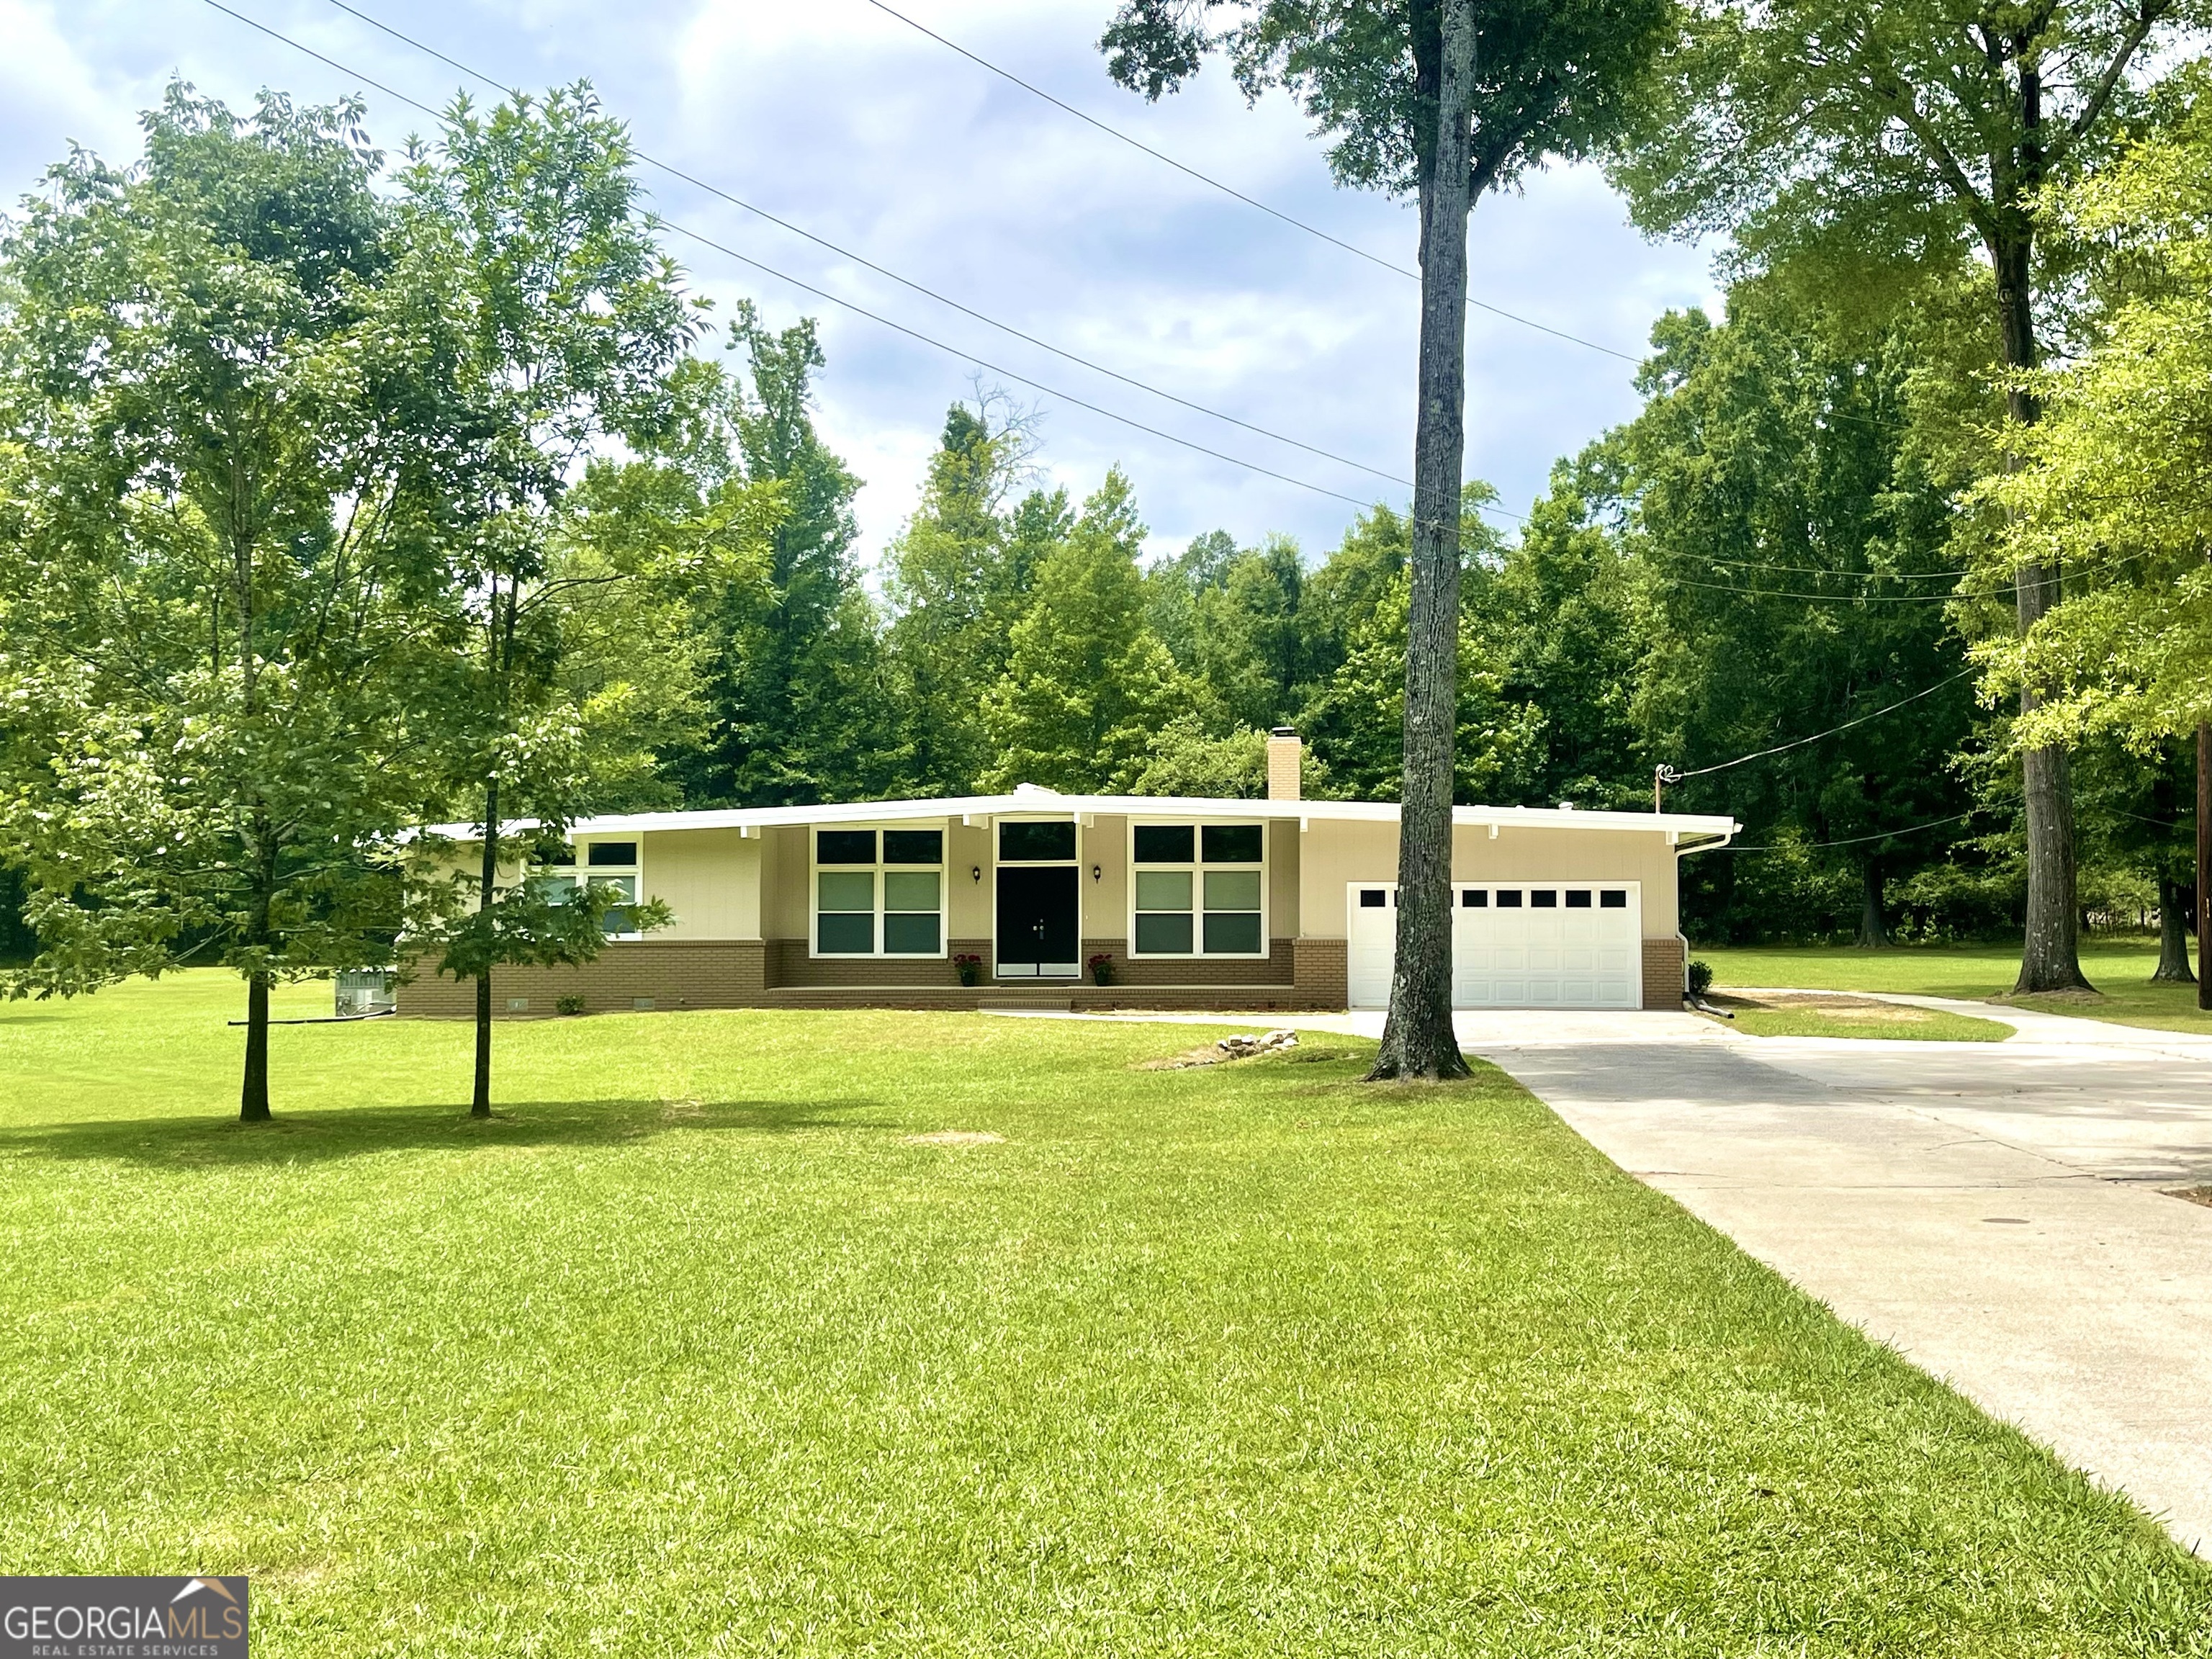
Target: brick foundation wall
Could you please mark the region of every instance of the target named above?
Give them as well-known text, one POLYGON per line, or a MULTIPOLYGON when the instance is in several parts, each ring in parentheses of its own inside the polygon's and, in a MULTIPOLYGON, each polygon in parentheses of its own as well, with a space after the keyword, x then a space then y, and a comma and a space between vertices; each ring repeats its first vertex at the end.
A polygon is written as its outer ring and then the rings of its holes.
POLYGON ((1684 943, 1678 938, 1646 939, 1642 941, 1642 963, 1643 1007, 1648 1010, 1680 1010, 1682 1001, 1686 960, 1684 943))
POLYGON ((1348 1006, 1348 945, 1346 940, 1316 938, 1297 939, 1294 945, 1294 982, 1299 993, 1316 1005, 1340 1009, 1348 1006))
MULTIPOLYGON (((643 999, 657 1008, 744 1006, 758 1003, 765 988, 763 944, 757 940, 659 940, 611 941, 595 961, 576 967, 501 967, 493 975, 495 1016, 534 1017, 556 1013, 560 997, 580 994, 588 1012, 628 1012, 643 999)), ((475 1016, 475 983, 435 975, 430 962, 418 962, 416 975, 397 992, 397 1010, 401 1017, 465 1018, 475 1016)))
POLYGON ((1120 939, 1087 939, 1082 941, 1081 960, 1085 965, 1085 979, 1089 979, 1087 963, 1094 954, 1112 955, 1115 984, 1133 987, 1291 985, 1293 940, 1284 939, 1271 939, 1269 955, 1263 958, 1210 958, 1206 957, 1131 958, 1126 940, 1120 939))
POLYGON ((809 940, 802 939, 767 941, 769 984, 774 988, 872 986, 955 986, 959 981, 950 956, 968 953, 982 957, 988 980, 993 962, 990 940, 951 939, 947 957, 939 958, 859 957, 811 957, 809 940))

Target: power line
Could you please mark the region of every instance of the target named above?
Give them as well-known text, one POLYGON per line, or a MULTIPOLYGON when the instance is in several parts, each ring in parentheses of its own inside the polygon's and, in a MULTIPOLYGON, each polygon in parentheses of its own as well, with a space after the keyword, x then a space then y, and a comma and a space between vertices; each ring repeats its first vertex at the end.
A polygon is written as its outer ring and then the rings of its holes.
POLYGON ((1947 569, 1922 573, 1838 570, 1821 567, 1797 567, 1722 558, 1707 558, 1704 563, 1716 567, 1763 570, 1780 574, 1803 574, 1870 580, 1960 580, 1972 573, 1964 569, 1947 569))
MULTIPOLYGON (((781 270, 677 222, 656 216, 656 222, 666 228, 812 295, 961 360, 1122 425, 1215 459, 1367 511, 1376 504, 1190 441, 1081 398, 930 336, 781 270)), ((438 121, 446 118, 439 111, 216 0, 203 0, 210 7, 438 121)), ((1484 506, 1480 510, 1520 517, 1484 506)))
MULTIPOLYGON (((932 29, 881 0, 866 0, 869 4, 972 63, 1096 129, 1189 177, 1284 223, 1400 276, 1419 281, 1420 273, 1371 252, 1278 209, 1197 169, 1088 113, 932 29)), ((1468 305, 1505 319, 1632 364, 1641 363, 1641 358, 1469 296, 1468 305)))
POLYGON ((1712 850, 1729 852, 1760 852, 1779 850, 1822 850, 1901 837, 1934 828, 1965 821, 1973 816, 1971 811, 1905 829, 1856 837, 1816 843, 1784 843, 1729 845, 1712 850))
MULTIPOLYGON (((1757 599, 1850 604, 1945 603, 1978 598, 1995 599, 2018 592, 2018 582, 1983 593, 1953 592, 1887 595, 1860 593, 1798 593, 1702 582, 1661 573, 1662 579, 1676 586, 1757 599)), ((2090 575, 2133 562, 2148 556, 2146 551, 2100 561, 2063 574, 2090 575)), ((1865 573, 1864 580, 1879 580, 1904 579, 1865 573)), ((1960 572, 1952 573, 1961 578, 1971 573, 1960 572)), ((1727 561, 1709 561, 1717 565, 1727 561)), ((1839 575, 1861 574, 1838 572, 1839 575)))
POLYGON ((1662 781, 1669 786, 1692 778, 1729 769, 1739 765, 1790 750, 1854 728, 1927 696, 1978 672, 1972 666, 1886 707, 1856 718, 1828 730, 1707 767, 1682 772, 1668 766, 1659 769, 1662 781))
MULTIPOLYGON (((1009 325, 781 217, 680 167, 637 149, 637 159, 666 174, 753 215, 925 297, 1066 361, 1210 417, 1407 488, 1413 487, 1409 479, 1215 410, 1120 372, 1009 325)), ((343 0, 327 0, 336 9, 477 82, 511 97, 521 92, 343 0)))

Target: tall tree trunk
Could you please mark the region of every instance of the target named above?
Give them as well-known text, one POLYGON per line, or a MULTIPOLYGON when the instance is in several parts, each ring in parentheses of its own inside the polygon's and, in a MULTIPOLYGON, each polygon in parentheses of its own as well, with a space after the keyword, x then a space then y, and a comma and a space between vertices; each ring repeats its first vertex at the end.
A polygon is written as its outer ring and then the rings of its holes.
MULTIPOLYGON (((2025 751, 2022 757, 2028 876, 2023 956, 2014 994, 2090 988, 2079 964, 2075 830, 2069 754, 2060 747, 2048 746, 2025 751)), ((1990 247, 1999 304, 2002 347, 2008 370, 2034 369, 2039 359, 2033 319, 2032 198, 2042 179, 2039 75, 2026 64, 2020 72, 2023 142, 2015 165, 1996 169, 1993 207, 1996 229, 1990 247)), ((2023 565, 2015 571, 2017 628, 2024 636, 2061 597, 2060 570, 2056 565, 2023 565)), ((2039 401, 2016 383, 2008 392, 2008 413, 2016 425, 2033 425, 2040 418, 2039 401)), ((2022 714, 2032 713, 2040 699, 2024 682, 2019 701, 2022 714)), ((2008 469, 2018 463, 2008 454, 2008 469)))
MULTIPOLYGON (((492 1051, 492 974, 489 964, 476 980, 476 1016, 474 1081, 471 1115, 487 1118, 491 1113, 490 1095, 492 1051)), ((495 775, 487 780, 479 899, 481 913, 488 918, 495 903, 499 833, 499 784, 495 775)))
POLYGON ((2185 889, 2162 873, 2158 879, 2160 945, 2160 959, 2151 981, 2183 983, 2193 982, 2196 978, 2190 967, 2187 924, 2185 919, 2185 889))
POLYGON ((1862 865, 1863 909, 1857 942, 1859 947, 1870 949, 1885 948, 1892 943, 1887 927, 1883 903, 1884 884, 1880 858, 1869 858, 1862 865))
POLYGON ((268 1084, 268 1055, 270 980, 264 972, 250 975, 246 1031, 246 1044, 241 1089, 240 1120, 248 1123, 270 1121, 268 1084))
POLYGON ((1406 670, 1395 960, 1385 1030, 1370 1079, 1440 1079, 1468 1075, 1451 1021, 1452 820, 1460 595, 1459 525, 1463 463, 1468 223, 1472 198, 1469 107, 1474 48, 1472 0, 1443 0, 1435 139, 1420 186, 1422 287, 1410 600, 1406 670))
POLYGON ((2212 724, 2199 724, 2197 732, 2197 812, 2196 832, 2197 871, 2196 890, 2197 947, 2197 1003, 2200 1009, 2212 1010, 2212 965, 2206 957, 2208 934, 2212 934, 2212 724))

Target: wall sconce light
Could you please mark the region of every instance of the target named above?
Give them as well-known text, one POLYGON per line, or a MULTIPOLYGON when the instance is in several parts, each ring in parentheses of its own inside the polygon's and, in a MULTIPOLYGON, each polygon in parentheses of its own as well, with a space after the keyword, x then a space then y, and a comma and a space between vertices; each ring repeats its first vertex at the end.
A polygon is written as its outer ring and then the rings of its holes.
POLYGON ((1103 870, 1101 865, 1095 864, 1091 866, 1091 874, 1095 883, 1103 879, 1103 870))
POLYGON ((971 866, 971 879, 975 882, 980 884, 982 873, 980 865, 971 866))

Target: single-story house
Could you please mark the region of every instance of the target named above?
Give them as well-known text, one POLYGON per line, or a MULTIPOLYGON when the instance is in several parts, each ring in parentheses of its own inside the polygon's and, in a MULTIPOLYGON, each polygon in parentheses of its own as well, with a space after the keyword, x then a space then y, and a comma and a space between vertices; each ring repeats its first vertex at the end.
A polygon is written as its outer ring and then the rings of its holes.
MULTIPOLYGON (((554 879, 600 878, 672 910, 673 924, 643 936, 613 935, 599 959, 582 967, 502 969, 495 976, 495 1007, 518 1017, 547 1014, 573 998, 592 1011, 756 1006, 1194 1008, 1249 1011, 1382 1007, 1387 1001, 1394 946, 1398 807, 1384 803, 1299 799, 1299 740, 1283 731, 1271 739, 1267 799, 1070 795, 1028 785, 991 796, 608 816, 575 823, 564 864, 532 873, 554 879), (1109 984, 1095 982, 1097 958, 1108 960, 1109 984)), ((1741 827, 1728 817, 1582 811, 1459 806, 1454 812, 1455 1002, 1468 1007, 1679 1007, 1686 954, 1677 921, 1678 859, 1726 842, 1741 827)), ((397 994, 401 1015, 461 1017, 473 1013, 473 985, 439 978, 425 965, 397 994)))

